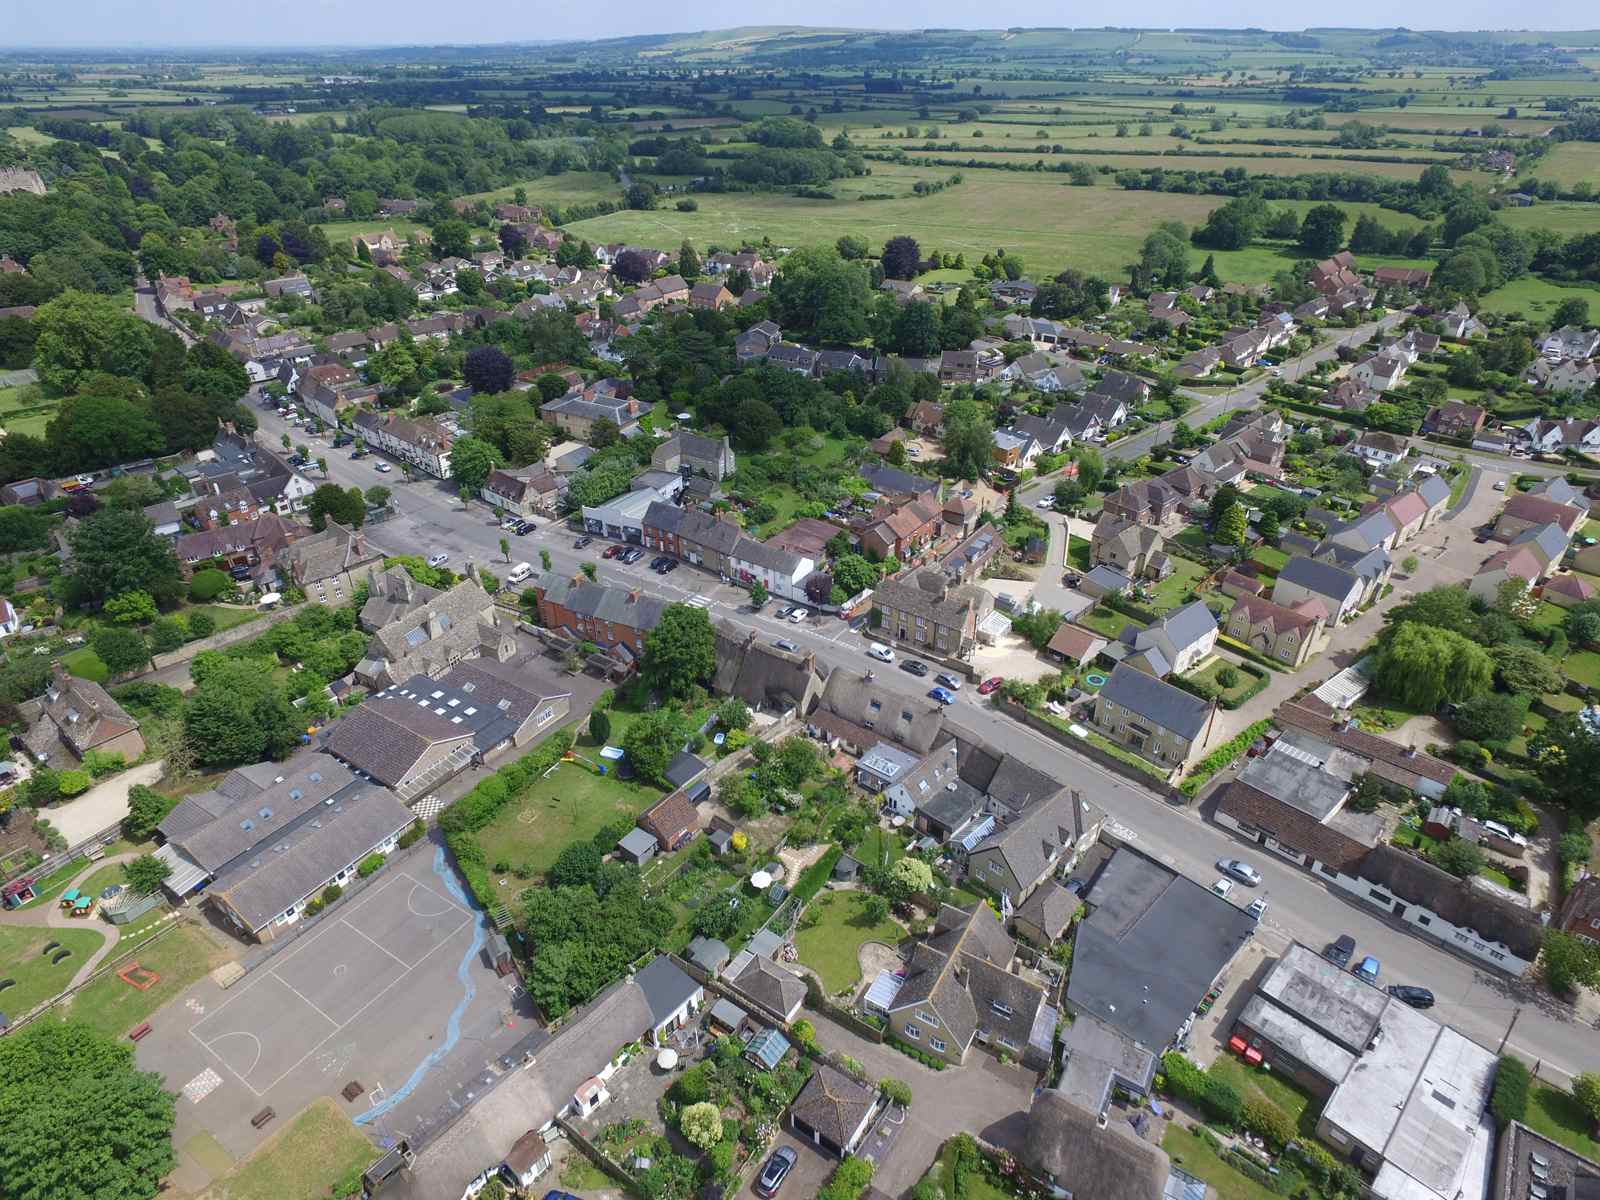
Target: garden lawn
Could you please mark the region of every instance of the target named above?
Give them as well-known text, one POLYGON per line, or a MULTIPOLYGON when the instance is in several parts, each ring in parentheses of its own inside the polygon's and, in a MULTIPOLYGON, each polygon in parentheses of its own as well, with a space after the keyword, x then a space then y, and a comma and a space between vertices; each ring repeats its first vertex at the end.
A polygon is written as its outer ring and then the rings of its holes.
POLYGON ((201 928, 176 921, 175 927, 121 966, 134 962, 157 973, 161 977, 145 991, 126 983, 113 971, 106 972, 77 992, 69 1002, 56 1007, 55 1014, 61 1018, 81 1021, 114 1038, 121 1038, 128 1030, 143 1021, 228 957, 201 928))
POLYGON ((1577 651, 1568 655, 1562 664, 1562 671, 1570 678, 1589 687, 1600 687, 1600 654, 1592 651, 1577 651))
POLYGON ((187 616, 197 613, 205 613, 211 617, 215 625, 215 632, 220 633, 264 616, 261 612, 249 607, 237 607, 209 604, 199 604, 184 607, 181 611, 181 615, 187 616))
MULTIPOLYGON (((517 800, 506 806, 494 821, 476 834, 490 866, 501 861, 528 869, 531 879, 544 875, 567 844, 592 838, 605 824, 618 818, 635 819, 665 793, 638 781, 623 781, 610 774, 601 778, 583 763, 564 763, 547 779, 541 778, 517 800)), ((617 713, 613 717, 613 745, 619 741, 620 732, 617 713)), ((576 752, 597 761, 595 749, 587 745, 576 752)))
POLYGON ((1275 1105, 1295 1120, 1302 1136, 1314 1139, 1316 1121, 1322 1106, 1313 1102, 1312 1098, 1279 1074, 1251 1068, 1232 1055, 1222 1055, 1208 1069, 1208 1073, 1229 1083, 1248 1101, 1254 1094, 1275 1105))
POLYGON ((1281 570, 1288 560, 1287 553, 1278 548, 1262 545, 1252 550, 1251 559, 1275 575, 1281 570))
POLYGON ((1073 623, 1101 634, 1110 639, 1116 639, 1124 627, 1131 624, 1137 627, 1141 623, 1104 605, 1098 605, 1092 609, 1079 615, 1073 619, 1073 623))
POLYGON ((1085 572, 1091 569, 1090 556, 1090 543, 1088 539, 1070 536, 1070 543, 1067 553, 1068 564, 1080 571, 1085 572))
POLYGON ((1570 1094, 1555 1088, 1536 1083, 1530 1094, 1527 1113, 1523 1119, 1528 1126, 1543 1135, 1592 1160, 1600 1159, 1600 1142, 1594 1135, 1594 1124, 1570 1094))
POLYGON ((857 951, 867 941, 879 941, 894 947, 904 936, 904 930, 890 918, 874 924, 867 921, 864 909, 869 894, 859 891, 823 892, 808 908, 794 939, 800 962, 817 972, 830 996, 854 987, 861 977, 857 951), (814 916, 814 923, 806 924, 814 916))
POLYGON ((201 1196, 201 1200, 305 1200, 331 1195, 336 1185, 360 1172, 379 1156, 374 1146, 336 1106, 333 1100, 323 1096, 304 1109, 289 1126, 273 1136, 231 1174, 213 1183, 201 1196))
POLYGON ((1186 594, 1198 584, 1208 573, 1205 567, 1195 561, 1177 556, 1169 556, 1175 570, 1152 588, 1153 606, 1158 613, 1164 613, 1181 605, 1186 594))
POLYGON ((1567 612, 1559 606, 1540 600, 1534 613, 1527 623, 1530 628, 1547 631, 1563 624, 1567 612))
POLYGON ((68 673, 103 685, 110 678, 110 671, 90 646, 82 646, 62 656, 61 663, 68 673))
POLYGON ((94 926, 69 929, 15 925, 0 927, 0 979, 15 980, 14 984, 0 991, 0 1008, 13 1020, 59 993, 103 942, 105 936, 94 926), (58 966, 49 961, 60 949, 44 952, 44 947, 53 941, 72 953, 58 966))
POLYGON ((1215 689, 1220 699, 1234 700, 1244 696, 1257 682, 1257 677, 1249 673, 1239 666, 1224 659, 1217 658, 1200 670, 1190 674, 1186 677, 1195 682, 1202 682, 1215 689), (1232 688, 1223 688, 1218 678, 1219 672, 1223 669, 1232 666, 1239 679, 1232 688))
POLYGON ((1205 1181, 1214 1188, 1221 1200, 1275 1200, 1276 1193, 1255 1182, 1225 1162, 1195 1133, 1174 1124, 1169 1126, 1161 1144, 1172 1160, 1173 1165, 1205 1181))
POLYGON ((868 866, 889 865, 906 855, 903 840, 891 832, 875 825, 868 830, 867 834, 860 844, 849 852, 858 862, 868 866))
MULTIPOLYGON (((1012 1200, 1011 1194, 991 1184, 980 1167, 976 1167, 968 1172, 965 1189, 962 1194, 965 1200, 1012 1200)), ((936 1189, 931 1194, 941 1196, 955 1196, 952 1166, 953 1155, 945 1149, 923 1178, 923 1182, 930 1182, 936 1189)), ((921 1194, 920 1186, 915 1194, 921 1194)))

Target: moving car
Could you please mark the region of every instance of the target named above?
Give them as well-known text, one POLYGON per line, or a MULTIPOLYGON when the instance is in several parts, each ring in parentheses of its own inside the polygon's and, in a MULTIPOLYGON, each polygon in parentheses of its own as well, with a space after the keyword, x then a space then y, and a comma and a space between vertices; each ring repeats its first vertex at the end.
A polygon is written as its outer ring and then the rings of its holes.
POLYGON ((955 701, 954 694, 945 688, 936 686, 928 691, 928 696, 942 705, 952 705, 955 701))
POLYGON ((1500 480, 1493 483, 1493 490, 1502 492, 1506 490, 1506 481, 1500 480))
POLYGON ((391 464, 386 461, 381 461, 376 464, 376 470, 380 473, 387 473, 391 472, 392 468, 391 464))
POLYGON ((879 642, 871 642, 867 650, 868 655, 883 662, 891 663, 895 661, 894 651, 889 647, 879 642))
POLYGON ((1386 989, 1389 995, 1414 1008, 1423 1009, 1434 1007, 1435 997, 1430 990, 1422 987, 1409 985, 1391 985, 1386 989))
POLYGON ((1216 863, 1217 869, 1251 887, 1258 886, 1263 878, 1258 870, 1241 860, 1233 859, 1223 859, 1216 863))
POLYGON ((1355 949, 1355 941, 1349 934, 1342 934, 1324 950, 1324 958, 1341 968, 1348 966, 1355 949))
POLYGON ((773 646, 787 653, 799 653, 799 647, 793 642, 782 638, 774 640, 773 646))
POLYGON ((585 548, 591 544, 594 540, 591 536, 583 535, 576 539, 574 545, 574 549, 580 550, 585 548))
POLYGON ((798 1162, 798 1156, 793 1148, 785 1146, 777 1148, 768 1159, 754 1185, 754 1190, 761 1196, 770 1198, 776 1196, 783 1183, 798 1162))
POLYGON ((999 689, 1003 682, 1002 677, 996 676, 987 679, 980 683, 978 687, 979 694, 984 695, 989 695, 999 689))
POLYGON ((962 684, 960 679, 949 673, 941 673, 936 676, 936 680, 939 684, 953 692, 961 690, 962 684))
POLYGON ((919 660, 908 660, 901 661, 900 669, 919 677, 924 677, 928 674, 930 669, 927 664, 919 660))
POLYGON ((440 567, 448 561, 449 557, 448 553, 444 552, 436 552, 428 557, 427 561, 427 565, 431 567, 440 567))
POLYGON ((1380 963, 1376 957, 1369 955, 1363 958, 1357 966, 1353 969, 1353 973, 1367 983, 1376 984, 1380 971, 1380 963))

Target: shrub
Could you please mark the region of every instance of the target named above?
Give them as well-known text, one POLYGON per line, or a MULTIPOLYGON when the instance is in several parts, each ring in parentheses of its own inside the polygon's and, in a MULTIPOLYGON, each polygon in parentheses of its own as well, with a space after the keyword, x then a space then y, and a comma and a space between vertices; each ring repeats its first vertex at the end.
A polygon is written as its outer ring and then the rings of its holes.
POLYGON ((1186 797, 1192 798, 1210 776, 1225 767, 1242 753, 1271 726, 1271 721, 1264 719, 1254 723, 1200 761, 1181 784, 1179 790, 1186 797))
POLYGON ((790 1038, 805 1049, 811 1049, 815 1043, 815 1032, 814 1027, 810 1021, 802 1018, 792 1024, 789 1031, 790 1038))
POLYGON ((321 900, 324 905, 330 905, 338 900, 342 895, 342 887, 335 883, 327 886, 321 895, 321 900))
POLYGON ((668 1091, 669 1099, 685 1107, 700 1103, 709 1099, 710 1093, 707 1064, 702 1062, 681 1075, 668 1091))
POLYGON ((1224 689, 1230 690, 1238 685, 1240 677, 1238 669, 1231 665, 1226 665, 1218 669, 1216 676, 1217 683, 1224 689))
POLYGON ((1294 1120, 1278 1106, 1263 1098, 1253 1097, 1244 1103, 1243 1124, 1246 1129, 1260 1137, 1272 1148, 1280 1149, 1296 1136, 1296 1128, 1294 1120))
POLYGON ((188 614, 186 619, 191 640, 197 640, 207 638, 215 632, 216 624, 214 618, 208 613, 196 611, 188 614))
POLYGON ((1244 1118, 1244 1102, 1236 1090, 1230 1084, 1207 1073, 1177 1052, 1169 1052, 1162 1058, 1162 1067, 1167 1079, 1167 1088, 1172 1094, 1195 1104, 1208 1116, 1229 1127, 1237 1127, 1244 1118))
POLYGON ((1583 863, 1588 861, 1591 851, 1590 840, 1586 833, 1579 829, 1564 834, 1556 841, 1556 851, 1559 861, 1564 865, 1583 863))
POLYGON ((367 878, 382 868, 385 862, 384 856, 380 853, 374 852, 365 858, 358 864, 357 873, 360 878, 367 878))
POLYGON ((313 898, 305 904, 301 914, 306 917, 311 917, 316 915, 321 912, 324 906, 324 901, 320 898, 313 898))
POLYGON ((189 592, 191 600, 198 603, 206 603, 214 600, 228 590, 231 585, 230 577, 223 571, 213 568, 206 568, 195 573, 191 579, 189 592))
POLYGON ((64 797, 70 797, 78 795, 86 791, 92 782, 89 772, 82 770, 68 770, 59 773, 57 779, 59 792, 64 797))
POLYGON ((1513 1121, 1520 1121, 1526 1116, 1532 1076, 1521 1060, 1509 1055, 1502 1055, 1498 1061, 1490 1104, 1490 1109, 1499 1127, 1503 1129, 1513 1121))
POLYGON ((397 842, 398 848, 403 849, 408 848, 422 838, 425 832, 425 828, 422 822, 418 819, 402 833, 397 842))
POLYGON ((874 1169, 870 1161, 852 1156, 848 1156, 842 1160, 827 1184, 818 1192, 818 1200, 857 1200, 871 1183, 874 1169))
POLYGON ((680 1130, 689 1142, 702 1150, 708 1150, 722 1141, 723 1121, 717 1105, 709 1101, 702 1101, 690 1105, 681 1112, 679 1119, 680 1130))
POLYGON ((896 1078, 883 1078, 879 1084, 879 1092, 886 1101, 905 1109, 909 1108, 912 1102, 912 1092, 909 1084, 896 1078))
POLYGON ((943 1060, 925 1052, 897 1038, 891 1036, 887 1039, 887 1043, 897 1050, 911 1058, 937 1071, 943 1071, 947 1064, 943 1060))

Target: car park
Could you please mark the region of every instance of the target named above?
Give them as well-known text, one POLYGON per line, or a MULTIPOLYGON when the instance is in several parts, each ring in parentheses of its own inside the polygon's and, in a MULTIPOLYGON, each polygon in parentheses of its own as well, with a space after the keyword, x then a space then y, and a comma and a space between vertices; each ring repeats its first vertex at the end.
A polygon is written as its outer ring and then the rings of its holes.
POLYGON ((1389 995, 1414 1008, 1425 1009, 1433 1007, 1435 1003, 1435 996, 1429 989, 1417 986, 1407 985, 1391 985, 1386 989, 1389 995))
POLYGON ((900 669, 917 677, 924 677, 929 673, 930 669, 927 664, 919 660, 909 659, 901 661, 900 669))
POLYGON ((776 1196, 783 1183, 792 1171, 798 1160, 798 1156, 793 1148, 785 1146, 775 1150, 768 1159, 754 1185, 754 1189, 759 1196, 770 1198, 776 1196))
POLYGON ((883 662, 890 663, 895 661, 894 651, 889 647, 881 643, 871 642, 867 649, 868 655, 883 662))
POLYGON ((1380 973, 1380 963, 1376 957, 1369 955, 1363 958, 1352 970, 1355 975, 1370 984, 1376 984, 1380 973))
POLYGON ((620 544, 611 544, 602 553, 602 559, 613 559, 624 553, 625 547, 620 544))
POLYGON ((1347 966, 1353 956, 1355 948, 1355 941, 1349 934, 1342 934, 1324 950, 1324 957, 1338 967, 1343 968, 1347 966))
POLYGON ((988 696, 1000 688, 1003 682, 1002 677, 996 676, 984 680, 978 687, 979 694, 988 696))
POLYGON ((777 648, 787 653, 799 653, 799 647, 793 642, 782 638, 774 640, 773 645, 777 648))
POLYGON ((643 556, 644 552, 641 548, 635 547, 630 548, 621 556, 619 561, 625 564, 630 565, 639 561, 643 556))
POLYGON ((942 686, 953 692, 961 690, 962 684, 960 679, 949 673, 940 673, 936 678, 936 682, 942 686))
POLYGON ((578 537, 574 543, 574 549, 581 550, 586 548, 595 541, 592 536, 584 535, 578 537))
POLYGON ((1235 859, 1223 859, 1216 863, 1217 869, 1250 887, 1258 886, 1262 879, 1260 872, 1244 861, 1235 859))
POLYGON ((928 691, 928 696, 942 705, 950 705, 954 703, 955 699, 954 694, 945 688, 936 686, 928 691))
POLYGON ((427 565, 436 568, 442 566, 448 561, 449 557, 448 553, 444 552, 437 552, 427 557, 427 565))

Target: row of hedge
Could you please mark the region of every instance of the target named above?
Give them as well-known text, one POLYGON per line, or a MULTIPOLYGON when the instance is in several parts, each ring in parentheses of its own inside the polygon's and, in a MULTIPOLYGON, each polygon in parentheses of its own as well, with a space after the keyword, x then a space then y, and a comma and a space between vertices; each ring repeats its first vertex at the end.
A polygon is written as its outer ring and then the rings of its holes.
POLYGON ((1264 690, 1268 682, 1268 676, 1261 669, 1249 664, 1230 664, 1237 670, 1249 675, 1254 681, 1248 688, 1236 695, 1225 696, 1220 694, 1217 687, 1205 682, 1181 676, 1171 676, 1167 681, 1182 690, 1208 701, 1215 701, 1228 710, 1235 710, 1264 690))
POLYGON ((1272 725, 1270 719, 1263 719, 1254 723, 1230 740, 1214 750, 1197 764, 1179 786, 1180 793, 1191 799, 1211 776, 1225 767, 1244 751, 1272 725))
POLYGON ((1162 1056, 1162 1067, 1168 1092, 1195 1105, 1209 1118, 1230 1128, 1242 1129, 1256 1135, 1275 1151, 1280 1150, 1296 1138, 1297 1132, 1295 1118, 1263 1096, 1243 1097, 1232 1084, 1193 1063, 1175 1050, 1162 1056))
POLYGON ((567 729, 553 734, 519 759, 500 768, 493 774, 481 780, 464 796, 441 814, 439 823, 458 868, 481 906, 489 910, 501 900, 497 889, 493 887, 484 851, 473 834, 487 826, 543 773, 558 762, 573 746, 574 735, 567 729))
POLYGON ((1260 653, 1251 647, 1232 638, 1219 633, 1217 643, 1224 646, 1229 650, 1254 663, 1281 672, 1290 669, 1284 664, 1260 653))

